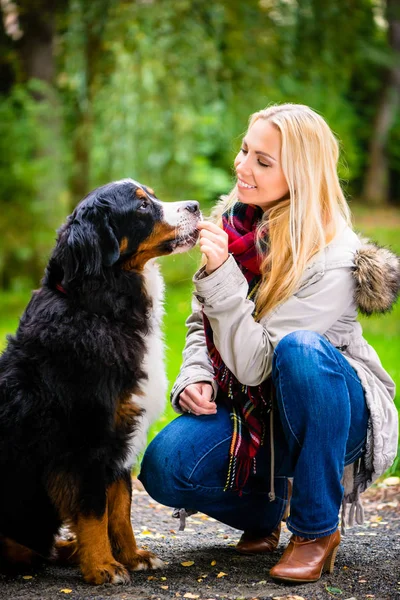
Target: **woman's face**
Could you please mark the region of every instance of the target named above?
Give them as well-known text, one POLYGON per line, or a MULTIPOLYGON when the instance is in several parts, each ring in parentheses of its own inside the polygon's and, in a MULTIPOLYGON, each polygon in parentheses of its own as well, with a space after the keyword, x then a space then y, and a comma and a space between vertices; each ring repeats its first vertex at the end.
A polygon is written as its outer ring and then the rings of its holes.
POLYGON ((241 149, 235 159, 234 164, 237 176, 238 201, 260 207, 265 211, 287 196, 289 189, 280 164, 281 146, 281 135, 278 129, 260 117, 250 128, 243 140, 241 149))

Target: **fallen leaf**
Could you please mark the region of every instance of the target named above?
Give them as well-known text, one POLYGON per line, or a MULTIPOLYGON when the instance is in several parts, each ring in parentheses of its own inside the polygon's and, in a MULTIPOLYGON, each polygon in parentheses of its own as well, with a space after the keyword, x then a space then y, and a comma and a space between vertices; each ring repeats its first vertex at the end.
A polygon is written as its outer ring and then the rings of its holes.
POLYGON ((226 574, 228 573, 225 573, 221 571, 221 573, 220 571, 217 575, 217 578, 221 578, 228 575, 226 574))
POLYGON ((167 585, 161 585, 161 587, 160 585, 161 589, 166 590, 168 590, 169 586, 167 585))
POLYGON ((188 598, 193 599, 199 598, 199 595, 190 593, 191 592, 188 592, 184 594, 184 598, 188 598))
POLYGON ((154 576, 150 576, 146 578, 148 579, 146 580, 150 581, 156 579, 156 577, 154 576))
POLYGON ((140 533, 143 535, 151 535, 149 536, 153 535, 151 531, 147 530, 144 530, 140 533))
POLYGON ((363 579, 359 579, 358 582, 361 583, 367 583, 367 580, 363 579))
POLYGON ((203 580, 204 579, 200 578, 196 580, 199 582, 202 582, 203 580))
POLYGON ((341 589, 336 587, 331 586, 327 586, 326 589, 330 594, 339 595, 343 593, 341 589))
POLYGON ((73 590, 71 589, 61 589, 60 592, 67 594, 73 593, 72 592, 73 590))
POLYGON ((400 484, 400 477, 393 477, 386 478, 383 483, 388 486, 391 486, 400 484))
POLYGON ((265 585, 267 583, 266 580, 261 580, 256 583, 260 585, 265 585))
POLYGON ((194 563, 194 561, 184 561, 186 562, 182 562, 181 565, 185 567, 189 567, 193 565, 194 563))
POLYGON ((167 579, 167 577, 161 577, 159 578, 163 581, 166 581, 167 579))
POLYGON ((213 560, 210 564, 212 565, 210 566, 215 566, 217 564, 216 561, 217 560, 213 560))
POLYGON ((34 577, 30 575, 26 575, 22 577, 24 580, 29 580, 33 578, 34 577))

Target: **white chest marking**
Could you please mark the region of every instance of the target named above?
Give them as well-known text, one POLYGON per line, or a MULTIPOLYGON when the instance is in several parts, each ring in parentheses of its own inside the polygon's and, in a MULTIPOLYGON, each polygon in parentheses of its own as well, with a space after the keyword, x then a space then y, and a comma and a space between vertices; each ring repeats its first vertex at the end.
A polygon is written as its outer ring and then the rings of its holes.
POLYGON ((146 346, 146 351, 142 365, 144 370, 148 376, 148 380, 142 385, 143 395, 132 395, 132 402, 143 409, 143 414, 137 421, 136 428, 130 439, 129 448, 129 454, 124 463, 124 468, 131 468, 139 454, 145 446, 147 441, 147 433, 151 424, 158 419, 164 410, 167 388, 167 382, 164 363, 164 345, 161 328, 164 311, 163 307, 164 283, 157 263, 153 260, 146 264, 144 271, 146 290, 153 303, 153 307, 150 318, 150 328, 145 340, 146 346))

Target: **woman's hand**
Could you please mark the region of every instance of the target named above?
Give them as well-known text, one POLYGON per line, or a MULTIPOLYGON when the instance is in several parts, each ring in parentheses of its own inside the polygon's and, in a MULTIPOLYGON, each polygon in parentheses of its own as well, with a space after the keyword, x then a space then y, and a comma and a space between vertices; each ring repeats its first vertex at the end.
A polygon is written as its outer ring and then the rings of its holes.
POLYGON ((228 236, 226 232, 214 223, 206 221, 201 221, 197 226, 200 231, 200 236, 199 240, 201 252, 205 254, 207 261, 205 268, 208 275, 220 267, 228 258, 228 236))
POLYGON ((197 415, 215 414, 217 411, 216 403, 211 400, 212 398, 213 389, 211 384, 206 382, 199 382, 188 385, 180 395, 179 404, 181 408, 184 412, 189 412, 197 415))

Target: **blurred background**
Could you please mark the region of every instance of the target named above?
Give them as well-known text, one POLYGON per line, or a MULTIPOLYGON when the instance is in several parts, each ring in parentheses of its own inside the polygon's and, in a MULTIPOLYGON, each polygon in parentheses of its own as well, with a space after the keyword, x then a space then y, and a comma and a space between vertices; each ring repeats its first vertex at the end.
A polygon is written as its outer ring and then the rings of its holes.
MULTIPOLYGON (((217 198, 232 187, 232 163, 251 113, 275 102, 305 103, 323 115, 342 143, 340 175, 352 210, 356 229, 400 253, 400 0, 201 0, 1 0, 0 50, 0 348, 4 347, 7 333, 13 333, 33 288, 38 287, 59 226, 89 189, 118 178, 131 177, 151 186, 162 200, 199 199, 205 215, 217 198)), ((190 309, 191 278, 200 260, 197 250, 161 261, 167 285, 165 327, 167 365, 170 388, 178 371, 185 334, 184 321, 190 309)), ((366 337, 374 345, 391 376, 400 384, 400 308, 384 317, 361 318, 366 337)), ((151 431, 151 437, 173 417, 170 408, 151 431)), ((399 457, 390 474, 400 474, 399 457)))

